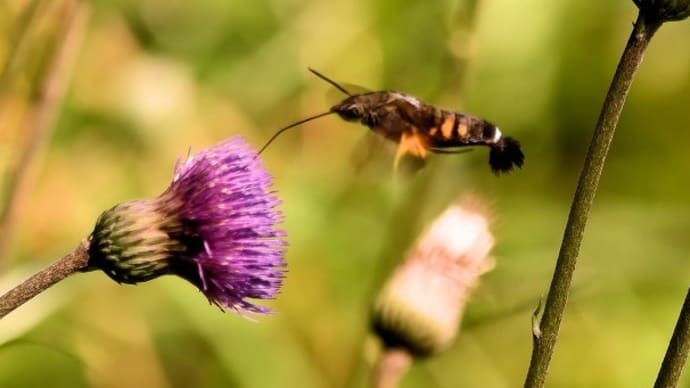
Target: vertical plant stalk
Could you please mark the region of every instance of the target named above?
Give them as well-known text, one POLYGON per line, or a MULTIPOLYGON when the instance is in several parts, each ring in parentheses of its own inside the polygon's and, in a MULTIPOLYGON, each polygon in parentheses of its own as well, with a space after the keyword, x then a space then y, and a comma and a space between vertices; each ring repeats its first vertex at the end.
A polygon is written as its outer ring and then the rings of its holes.
POLYGON ((557 339, 560 325, 567 302, 569 292, 584 231, 606 158, 618 121, 635 74, 642 60, 644 52, 654 34, 661 24, 659 19, 648 17, 645 12, 640 12, 619 63, 607 94, 588 149, 583 167, 570 211, 553 277, 545 304, 544 312, 539 324, 541 335, 535 335, 531 359, 524 387, 543 387, 557 339))
POLYGON ((71 252, 49 266, 34 275, 22 283, 0 297, 0 319, 20 306, 61 280, 87 267, 89 258, 88 247, 88 243, 85 239, 71 252))
POLYGON ((67 11, 60 30, 57 35, 53 56, 38 91, 37 98, 27 129, 28 141, 20 156, 15 169, 9 175, 4 203, 0 209, 0 264, 4 262, 4 257, 9 247, 13 227, 19 211, 19 204, 29 186, 30 180, 37 156, 48 138, 62 104, 78 52, 84 37, 88 11, 88 4, 82 0, 76 0, 67 11))
POLYGON ((405 373, 410 367, 413 361, 412 357, 405 349, 399 348, 386 348, 381 356, 375 370, 373 375, 372 388, 397 388, 400 380, 405 373))
POLYGON ((0 104, 4 102, 5 93, 9 88, 12 83, 16 70, 23 60, 25 56, 26 48, 31 36, 31 29, 37 16, 45 2, 42 0, 32 0, 26 7, 18 23, 15 35, 5 63, 0 73, 0 104))
POLYGON ((678 386, 679 381, 688 357, 690 349, 690 290, 689 288, 672 336, 654 386, 654 388, 668 388, 678 386))

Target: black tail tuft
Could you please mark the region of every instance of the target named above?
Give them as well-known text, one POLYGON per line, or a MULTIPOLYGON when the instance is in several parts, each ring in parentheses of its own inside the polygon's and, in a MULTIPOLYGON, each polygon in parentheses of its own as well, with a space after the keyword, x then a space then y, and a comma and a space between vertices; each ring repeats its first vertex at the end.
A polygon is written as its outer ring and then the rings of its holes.
POLYGON ((510 172, 516 165, 519 169, 524 164, 524 155, 520 148, 520 145, 518 141, 510 137, 503 137, 497 142, 491 145, 489 163, 493 172, 498 175, 498 174, 510 172))

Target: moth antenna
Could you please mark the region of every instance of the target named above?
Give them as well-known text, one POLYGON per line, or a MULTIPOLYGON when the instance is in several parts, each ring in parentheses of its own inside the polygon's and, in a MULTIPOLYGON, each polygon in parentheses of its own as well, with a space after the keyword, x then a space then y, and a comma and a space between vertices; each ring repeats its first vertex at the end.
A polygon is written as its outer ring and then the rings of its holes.
POLYGON ((308 68, 308 70, 319 78, 325 81, 330 84, 336 88, 340 91, 349 96, 353 95, 349 92, 343 87, 333 80, 329 78, 315 70, 311 68, 308 68))
POLYGON ((291 124, 278 130, 264 145, 257 153, 257 156, 261 154, 278 136, 287 130, 305 123, 327 115, 336 113, 332 111, 321 113, 298 121, 291 124))

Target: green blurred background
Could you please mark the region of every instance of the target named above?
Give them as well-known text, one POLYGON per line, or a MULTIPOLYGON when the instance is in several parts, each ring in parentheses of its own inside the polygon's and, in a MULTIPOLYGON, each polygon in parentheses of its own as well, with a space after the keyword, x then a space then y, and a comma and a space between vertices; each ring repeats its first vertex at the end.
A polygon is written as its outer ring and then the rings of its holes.
MULTIPOLYGON (((401 387, 521 387, 531 352, 530 315, 548 288, 577 177, 600 106, 637 12, 632 1, 532 0, 451 1, 373 0, 137 1, 92 1, 89 23, 59 120, 38 158, 36 172, 22 201, 0 277, 2 291, 73 248, 90 230, 101 211, 127 199, 156 196, 168 185, 176 159, 232 135, 242 135, 257 148, 279 127, 327 108, 334 102, 331 87, 307 73, 309 65, 338 80, 374 89, 390 88, 408 92, 434 104, 484 116, 521 141, 527 158, 523 170, 498 178, 489 172, 486 149, 460 155, 435 157, 412 179, 393 177, 388 152, 357 173, 352 166, 367 130, 329 116, 281 137, 263 156, 284 204, 290 246, 286 256, 290 268, 281 296, 271 304, 279 313, 252 322, 210 306, 194 287, 172 276, 136 286, 117 285, 101 273, 73 276, 0 321, 0 387, 367 387, 378 344, 368 334, 368 311, 378 287, 423 229, 442 209, 464 193, 481 197, 490 206, 494 221, 496 269, 485 275, 468 306, 456 344, 439 356, 414 364, 401 387)), ((667 24, 655 36, 635 81, 614 140, 584 240, 573 290, 548 380, 551 387, 647 387, 653 383, 688 285, 690 240, 690 125, 690 22, 667 24)), ((5 177, 16 166, 27 132, 35 96, 68 1, 42 1, 21 60, 0 101, 0 167, 5 177)), ((30 1, 0 0, 0 63, 6 63, 30 1)))

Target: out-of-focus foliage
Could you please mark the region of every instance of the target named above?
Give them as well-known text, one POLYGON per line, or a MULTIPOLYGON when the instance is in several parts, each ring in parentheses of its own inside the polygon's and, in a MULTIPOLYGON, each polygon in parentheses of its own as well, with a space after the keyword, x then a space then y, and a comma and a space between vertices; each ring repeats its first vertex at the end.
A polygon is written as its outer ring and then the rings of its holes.
MULTIPOLYGON (((172 277, 136 286, 119 286, 99 272, 66 280, 0 322, 0 386, 217 387, 366 387, 377 347, 367 333, 369 309, 378 286, 429 220, 461 193, 472 193, 490 203, 494 216, 496 270, 486 276, 468 306, 458 341, 447 352, 413 366, 402 387, 512 387, 522 384, 531 351, 530 315, 549 283, 575 183, 599 108, 637 11, 632 1, 413 1, 407 0, 349 1, 283 0, 231 1, 93 1, 91 20, 69 94, 29 195, 24 200, 2 289, 69 250, 89 233, 100 211, 127 199, 156 196, 168 184, 176 158, 232 135, 242 134, 258 148, 278 127, 330 107, 330 87, 306 72, 309 65, 338 80, 368 87, 399 89, 439 105, 484 116, 521 141, 527 158, 523 170, 498 178, 490 173, 485 149, 462 155, 434 157, 420 174, 410 179, 394 179, 388 155, 356 174, 351 160, 366 129, 328 116, 284 135, 263 155, 283 199, 290 244, 288 279, 275 307, 279 312, 256 323, 214 309, 194 287, 172 277)), ((647 387, 653 382, 689 281, 690 155, 690 23, 670 23, 657 32, 633 86, 619 126, 588 227, 573 291, 549 378, 553 387, 647 387)), ((3 99, 0 133, 0 167, 4 173, 15 165, 22 144, 34 86, 54 35, 58 2, 49 2, 33 30, 24 60, 3 99)), ((6 62, 26 0, 0 1, 0 63, 6 62)))

